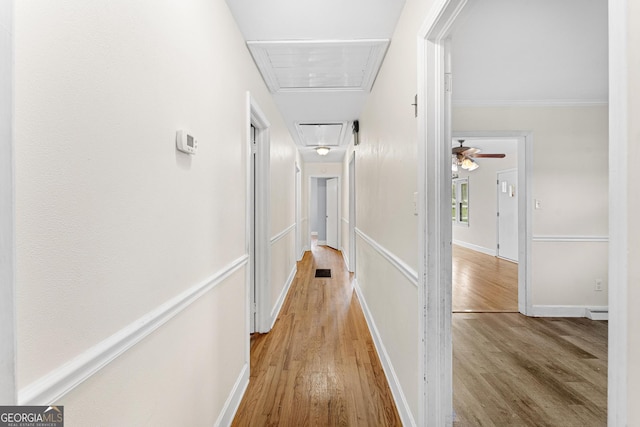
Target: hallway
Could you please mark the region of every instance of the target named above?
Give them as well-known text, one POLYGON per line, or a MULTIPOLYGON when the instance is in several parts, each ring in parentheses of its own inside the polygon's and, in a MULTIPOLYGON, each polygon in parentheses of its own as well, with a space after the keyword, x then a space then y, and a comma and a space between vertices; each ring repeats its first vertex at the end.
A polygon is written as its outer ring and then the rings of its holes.
POLYGON ((298 271, 276 324, 270 333, 252 337, 250 382, 232 425, 237 426, 259 426, 268 425, 291 426, 313 425, 326 426, 340 425, 359 426, 400 426, 401 422, 357 298, 340 252, 327 247, 312 245, 312 252, 306 252, 302 261, 298 262, 298 271), (317 269, 331 269, 332 278, 314 278, 317 269))

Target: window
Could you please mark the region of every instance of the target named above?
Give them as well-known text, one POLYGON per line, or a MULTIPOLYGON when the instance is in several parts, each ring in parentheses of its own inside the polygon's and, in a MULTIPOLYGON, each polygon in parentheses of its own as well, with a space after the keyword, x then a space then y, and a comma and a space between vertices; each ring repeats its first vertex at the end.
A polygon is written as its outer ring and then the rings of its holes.
POLYGON ((452 224, 468 226, 469 224, 469 193, 468 178, 461 178, 452 180, 452 224))

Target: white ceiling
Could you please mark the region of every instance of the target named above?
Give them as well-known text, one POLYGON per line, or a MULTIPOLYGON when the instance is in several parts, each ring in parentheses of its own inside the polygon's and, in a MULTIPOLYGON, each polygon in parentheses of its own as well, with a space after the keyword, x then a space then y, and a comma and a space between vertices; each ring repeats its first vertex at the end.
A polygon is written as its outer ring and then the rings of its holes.
MULTIPOLYGON (((227 0, 228 5, 249 47, 273 46, 278 49, 297 47, 296 55, 288 51, 287 65, 298 65, 298 75, 290 68, 263 73, 266 82, 305 161, 312 162, 341 162, 352 132, 342 132, 341 147, 333 147, 327 156, 319 156, 306 140, 301 137, 301 132, 296 125, 300 123, 343 123, 350 129, 352 121, 359 117, 377 73, 377 69, 386 50, 384 44, 379 60, 372 63, 373 67, 363 68, 361 62, 354 64, 354 60, 370 61, 373 40, 388 40, 392 35, 405 2, 404 0, 328 0, 318 1, 280 0, 227 0), (312 73, 325 75, 322 79, 316 81, 316 87, 325 89, 320 91, 305 87, 295 90, 291 86, 286 90, 278 90, 279 81, 292 86, 310 86, 299 79, 302 74, 310 77, 312 73), (314 57, 325 60, 319 74, 317 67, 310 72, 307 61, 314 57), (362 75, 358 82, 346 77, 345 68, 361 74, 373 69, 372 75, 362 75), (310 53, 311 41, 323 49, 322 54, 310 53), (346 62, 338 60, 347 56, 346 62)), ((258 55, 253 54, 257 64, 261 61, 258 55)), ((269 56, 268 52, 262 52, 263 58, 269 56)))
POLYGON ((458 104, 525 103, 607 102, 608 94, 608 53, 607 0, 471 0, 463 18, 458 20, 452 38, 453 100, 458 104))
MULTIPOLYGON (((607 55, 607 0, 470 0, 463 17, 457 21, 452 37, 452 61, 454 77, 453 96, 456 104, 602 102, 608 98, 607 55)), ((227 0, 228 5, 249 47, 275 41, 279 45, 286 44, 308 46, 309 42, 356 41, 391 38, 405 0, 331 0, 319 1, 281 0, 227 0)), ((318 156, 297 126, 301 123, 345 123, 348 128, 353 120, 358 118, 369 94, 369 90, 326 90, 326 79, 323 91, 308 89, 280 91, 272 88, 273 97, 306 162, 340 162, 351 132, 343 132, 342 146, 335 148, 325 157, 318 156)), ((289 58, 289 64, 305 68, 304 64, 289 58)), ((342 64, 334 62, 339 53, 331 60, 338 69, 342 64)), ((296 73, 289 69, 289 78, 296 73)), ((269 83, 269 76, 265 76, 265 82, 269 83)))

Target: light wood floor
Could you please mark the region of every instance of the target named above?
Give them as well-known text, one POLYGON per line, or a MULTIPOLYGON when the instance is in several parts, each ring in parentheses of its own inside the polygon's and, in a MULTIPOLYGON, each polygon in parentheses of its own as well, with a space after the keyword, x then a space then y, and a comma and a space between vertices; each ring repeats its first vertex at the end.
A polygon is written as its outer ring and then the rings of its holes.
POLYGON ((241 426, 400 426, 401 423, 362 312, 340 252, 321 246, 313 246, 313 252, 307 252, 298 266, 298 272, 290 290, 279 318, 271 332, 252 338, 250 383, 232 425, 241 426), (316 268, 331 268, 333 277, 329 279, 314 277, 316 268))
POLYGON ((457 245, 453 245, 452 274, 453 291, 452 296, 453 312, 518 312, 518 264, 462 247, 457 245))
POLYGON ((572 427, 607 426, 607 322, 593 321, 583 318, 530 318, 514 313, 453 314, 453 335, 454 409, 456 413, 455 426, 529 426, 572 427))
MULTIPOLYGON (((270 333, 252 337, 250 383, 232 426, 401 426, 400 420, 356 296, 351 287, 351 278, 345 270, 340 253, 327 247, 314 247, 298 265, 298 272, 275 327, 270 333), (333 278, 313 278, 316 268, 332 268, 333 278)), ((456 427, 503 426, 593 427, 606 425, 607 383, 607 322, 597 322, 586 319, 528 318, 516 313, 454 313, 453 318, 453 395, 456 427)))

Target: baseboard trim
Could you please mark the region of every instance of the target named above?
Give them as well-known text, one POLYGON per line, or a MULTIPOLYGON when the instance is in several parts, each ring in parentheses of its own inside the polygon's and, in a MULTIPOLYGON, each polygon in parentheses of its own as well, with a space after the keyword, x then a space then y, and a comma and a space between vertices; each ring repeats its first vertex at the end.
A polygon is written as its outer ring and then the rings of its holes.
POLYGON ((270 330, 272 329, 278 317, 287 295, 290 288, 297 272, 297 264, 294 263, 294 265, 288 277, 285 285, 275 305, 270 314, 271 317, 270 322, 270 330))
POLYGON ((349 260, 346 252, 343 247, 342 249, 341 247, 341 252, 346 269, 350 272, 351 270, 349 264, 349 260))
POLYGON ((357 296, 361 306, 370 332, 379 357, 388 383, 403 425, 406 426, 417 426, 412 414, 410 408, 392 364, 381 337, 356 278, 354 284, 357 296))
POLYGON ((403 261, 356 227, 355 231, 356 235, 360 237, 388 261, 408 279, 414 286, 418 287, 418 277, 417 272, 410 267, 403 261))
POLYGON ((606 243, 610 240, 608 236, 596 236, 576 235, 572 236, 554 235, 553 236, 547 235, 536 235, 532 236, 532 242, 593 242, 606 243))
POLYGON ((232 390, 227 399, 219 416, 214 425, 215 427, 230 426, 240 405, 242 399, 249 384, 249 364, 245 363, 242 368, 240 374, 237 379, 232 390))
POLYGON ((477 245, 462 241, 457 240, 453 240, 452 244, 459 246, 482 253, 488 255, 493 256, 497 256, 496 250, 487 248, 477 245))
POLYGON ((53 404, 69 392, 92 376, 177 315, 240 269, 248 263, 248 255, 245 254, 229 264, 208 279, 188 289, 130 324, 116 333, 35 381, 20 390, 18 396, 18 405, 46 405, 53 404))
MULTIPOLYGON (((572 306, 550 305, 533 305, 531 313, 531 317, 583 317, 590 318, 592 312, 594 316, 603 317, 605 312, 608 320, 608 306, 572 306)), ((607 320, 602 318, 592 320, 607 320)))
POLYGON ((591 308, 587 308, 586 311, 586 317, 590 319, 591 320, 602 320, 607 321, 609 320, 609 316, 608 307, 593 307, 591 308))

